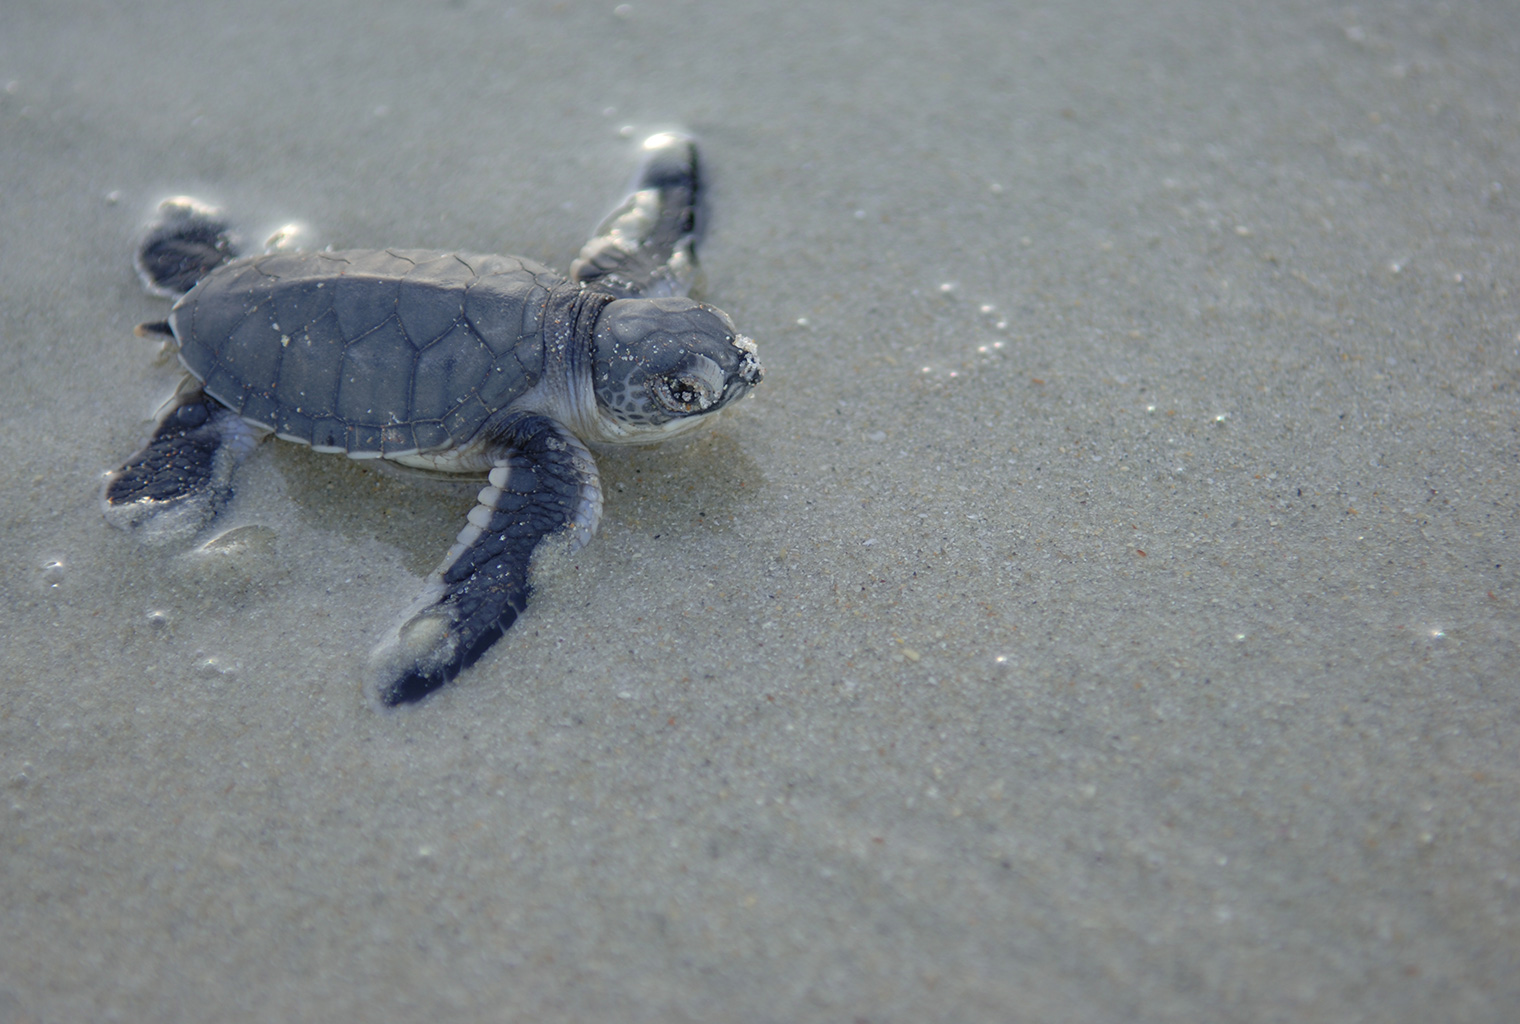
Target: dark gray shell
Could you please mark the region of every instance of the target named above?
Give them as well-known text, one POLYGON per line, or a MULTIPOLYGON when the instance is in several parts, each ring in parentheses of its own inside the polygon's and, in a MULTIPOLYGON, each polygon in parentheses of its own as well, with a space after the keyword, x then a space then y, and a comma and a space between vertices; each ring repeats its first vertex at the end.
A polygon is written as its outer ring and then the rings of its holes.
POLYGON ((323 450, 342 450, 354 455, 398 455, 451 448, 472 439, 487 418, 533 387, 544 372, 545 310, 573 286, 546 267, 522 258, 412 250, 376 250, 263 256, 237 260, 215 270, 177 303, 170 318, 186 368, 204 383, 205 391, 249 421, 323 450))

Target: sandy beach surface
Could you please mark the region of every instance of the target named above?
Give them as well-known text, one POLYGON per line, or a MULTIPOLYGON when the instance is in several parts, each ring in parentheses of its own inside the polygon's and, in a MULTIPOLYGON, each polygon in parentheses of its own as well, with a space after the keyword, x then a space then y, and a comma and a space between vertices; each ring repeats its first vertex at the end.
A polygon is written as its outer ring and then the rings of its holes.
POLYGON ((1325 5, 1297 0, 903 3, 234 2, 11 0, 0 15, 0 633, 0 1022, 429 1020, 566 1022, 1515 1021, 1520 999, 1520 4, 1503 0, 1325 5), (514 252, 563 268, 630 179, 642 134, 677 125, 698 135, 711 176, 705 295, 759 342, 768 377, 754 396, 693 441, 601 457, 607 514, 591 546, 544 569, 530 612, 472 671, 418 708, 381 715, 360 692, 366 660, 452 542, 474 495, 280 443, 253 456, 225 521, 190 548, 146 548, 102 520, 100 476, 142 442, 178 371, 131 327, 165 314, 131 272, 132 240, 160 197, 186 192, 225 204, 252 239, 297 219, 323 244, 514 252))

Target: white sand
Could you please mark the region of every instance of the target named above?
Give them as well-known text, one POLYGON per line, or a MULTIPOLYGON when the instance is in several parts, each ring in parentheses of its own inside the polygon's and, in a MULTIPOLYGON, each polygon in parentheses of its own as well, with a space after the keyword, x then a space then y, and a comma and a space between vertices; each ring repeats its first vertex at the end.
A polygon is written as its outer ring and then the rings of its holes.
POLYGON ((646 0, 614 4, 21 2, 0 14, 0 548, 5 614, 0 729, 0 1021, 184 1020, 863 1021, 1511 1021, 1520 1002, 1520 521, 1520 5, 1504 0, 1360 4, 1159 2, 757 5, 646 0), (632 172, 636 133, 677 123, 699 134, 713 179, 706 294, 761 343, 767 382, 709 436, 672 449, 604 456, 607 515, 594 545, 545 580, 531 613, 471 673, 421 708, 381 717, 360 698, 362 662, 451 542, 472 497, 272 444, 248 465, 231 525, 257 526, 236 549, 199 554, 143 549, 101 521, 98 475, 131 451, 176 375, 130 327, 163 314, 129 270, 132 233, 161 195, 187 191, 227 203, 253 232, 301 217, 327 242, 516 251, 563 267, 632 172))

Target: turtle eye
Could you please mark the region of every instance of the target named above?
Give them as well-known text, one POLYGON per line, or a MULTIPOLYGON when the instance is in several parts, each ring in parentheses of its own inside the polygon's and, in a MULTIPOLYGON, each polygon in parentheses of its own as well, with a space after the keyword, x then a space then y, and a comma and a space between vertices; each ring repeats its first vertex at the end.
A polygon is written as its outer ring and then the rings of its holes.
POLYGON ((655 377, 652 383, 652 391, 657 402, 668 411, 684 415, 702 411, 711 406, 715 397, 706 383, 698 377, 691 375, 675 375, 670 377, 655 377))

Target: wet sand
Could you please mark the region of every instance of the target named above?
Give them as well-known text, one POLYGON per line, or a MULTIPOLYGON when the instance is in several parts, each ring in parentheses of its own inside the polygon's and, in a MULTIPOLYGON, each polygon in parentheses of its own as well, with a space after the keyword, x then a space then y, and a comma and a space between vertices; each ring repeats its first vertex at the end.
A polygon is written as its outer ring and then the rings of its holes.
POLYGON ((1311 3, 799 4, 777 12, 727 3, 91 4, 13 4, 0 37, 0 547, 5 618, 0 728, 0 1021, 398 1019, 568 1021, 1509 1021, 1520 1002, 1520 649, 1520 460, 1520 6, 1499 0, 1326 9, 1311 3), (591 547, 546 571, 530 613, 472 671, 420 708, 382 716, 360 692, 365 659, 448 547, 473 496, 270 444, 247 465, 222 543, 192 550, 145 549, 103 523, 99 475, 139 445, 177 373, 131 326, 164 315, 130 271, 131 239, 159 197, 183 191, 225 203, 252 236, 299 218, 325 243, 517 252, 563 268, 633 173, 637 137, 675 124, 699 135, 711 180, 705 294, 760 343, 767 381, 707 435, 669 448, 605 454, 606 517, 591 547))

